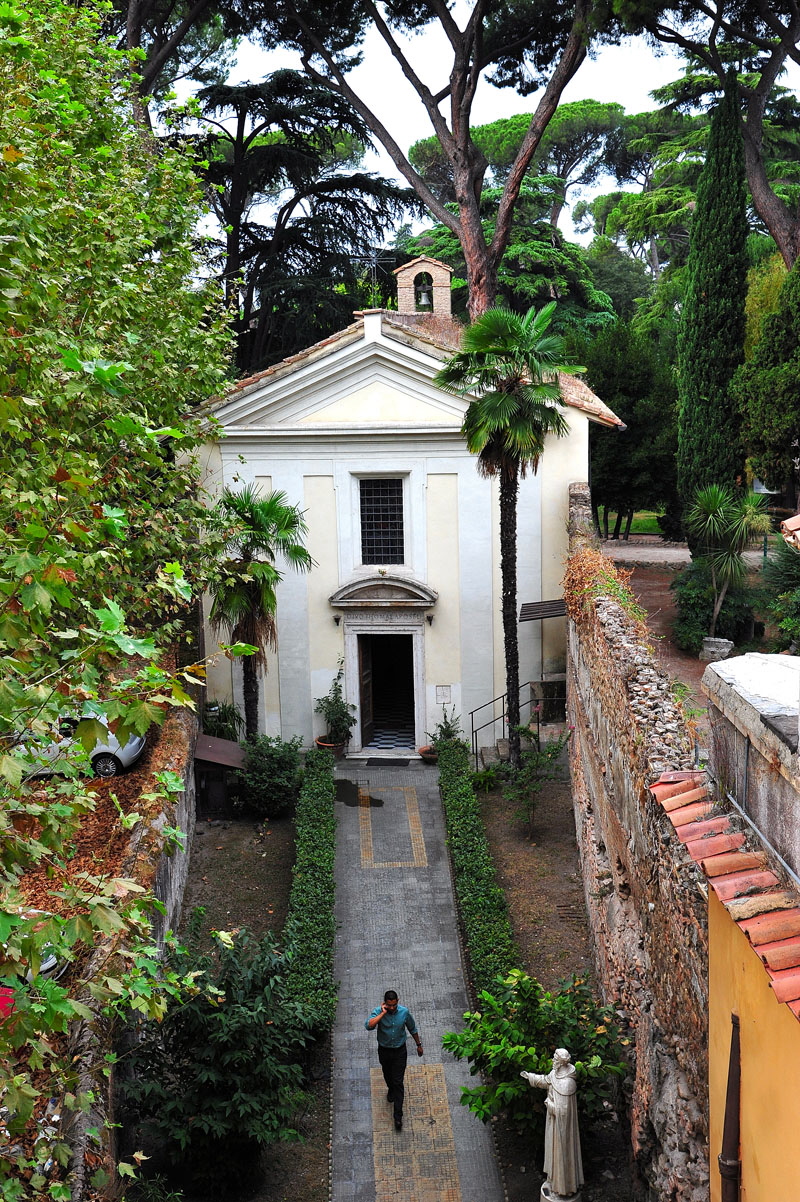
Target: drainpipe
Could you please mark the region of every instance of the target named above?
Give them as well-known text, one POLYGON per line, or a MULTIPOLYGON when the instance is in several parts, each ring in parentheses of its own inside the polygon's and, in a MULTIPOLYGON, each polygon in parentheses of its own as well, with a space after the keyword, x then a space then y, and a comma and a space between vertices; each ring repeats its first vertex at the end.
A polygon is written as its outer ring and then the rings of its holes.
POLYGON ((721 1202, 739 1202, 741 1163, 739 1159, 740 1125, 740 1080, 741 1074, 739 1020, 738 1015, 732 1014, 731 1019, 732 1024, 729 1065, 721 1152, 717 1158, 721 1180, 721 1202))

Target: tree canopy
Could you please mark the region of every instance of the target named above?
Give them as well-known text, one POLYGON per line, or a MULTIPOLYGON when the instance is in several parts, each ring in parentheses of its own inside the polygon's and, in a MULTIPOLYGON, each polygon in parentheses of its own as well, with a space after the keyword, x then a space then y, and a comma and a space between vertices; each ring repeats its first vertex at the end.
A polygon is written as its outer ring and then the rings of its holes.
POLYGON ((557 107, 562 91, 578 69, 592 41, 607 35, 613 18, 605 1, 580 0, 568 9, 554 1, 520 0, 511 11, 498 0, 474 0, 463 30, 442 0, 405 0, 382 11, 373 0, 321 5, 304 0, 281 0, 271 5, 260 33, 266 45, 284 44, 300 52, 306 73, 350 102, 434 217, 459 239, 465 264, 471 314, 475 316, 494 302, 497 270, 510 235, 513 213, 527 168, 557 107), (426 113, 446 157, 453 182, 456 209, 447 206, 416 169, 391 132, 356 91, 348 74, 358 61, 366 29, 373 29, 384 41, 426 113), (480 213, 482 187, 488 162, 471 135, 470 116, 478 85, 487 70, 493 70, 496 81, 542 92, 502 191, 491 240, 487 240, 480 213), (438 25, 449 44, 451 55, 446 82, 428 83, 420 77, 398 35, 438 25), (441 109, 448 102, 448 117, 441 109))
POLYGON ((295 71, 282 70, 255 84, 215 84, 200 91, 198 101, 205 132, 187 137, 197 150, 200 174, 207 184, 208 199, 221 227, 221 273, 237 339, 236 364, 240 373, 255 371, 312 343, 349 322, 353 309, 365 304, 365 264, 375 256, 389 224, 417 204, 412 192, 357 169, 370 132, 348 103, 295 71))

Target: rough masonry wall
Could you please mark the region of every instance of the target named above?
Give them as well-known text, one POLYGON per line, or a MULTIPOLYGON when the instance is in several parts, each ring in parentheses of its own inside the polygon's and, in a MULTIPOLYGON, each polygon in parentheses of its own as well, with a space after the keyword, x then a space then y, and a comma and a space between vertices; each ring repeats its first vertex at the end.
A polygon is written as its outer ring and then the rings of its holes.
POLYGON ((596 967, 606 999, 626 1014, 632 1042, 631 1136, 641 1195, 657 1202, 703 1202, 708 1196, 707 1106, 707 918, 705 884, 660 807, 651 798, 646 787, 662 772, 692 767, 690 740, 667 677, 654 659, 645 628, 617 571, 592 546, 588 487, 573 484, 570 501, 570 561, 564 589, 568 612, 568 704, 574 735, 570 747, 574 805, 587 908, 594 939, 596 967))

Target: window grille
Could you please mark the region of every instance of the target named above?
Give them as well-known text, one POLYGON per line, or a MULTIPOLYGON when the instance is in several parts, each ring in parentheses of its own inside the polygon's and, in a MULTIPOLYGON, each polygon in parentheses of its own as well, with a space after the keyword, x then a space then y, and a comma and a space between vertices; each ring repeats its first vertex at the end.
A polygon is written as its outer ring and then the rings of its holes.
POLYGON ((403 505, 403 483, 401 479, 381 479, 361 479, 360 485, 361 544, 363 564, 399 564, 404 562, 403 505))

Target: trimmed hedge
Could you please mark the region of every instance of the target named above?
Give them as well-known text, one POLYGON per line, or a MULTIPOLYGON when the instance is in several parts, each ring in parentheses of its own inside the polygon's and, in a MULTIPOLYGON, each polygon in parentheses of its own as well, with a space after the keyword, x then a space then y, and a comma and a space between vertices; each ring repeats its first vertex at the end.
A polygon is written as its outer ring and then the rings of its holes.
POLYGON ((296 807, 296 856, 287 918, 284 930, 284 942, 290 958, 290 995, 308 1008, 315 1033, 319 1035, 330 1029, 334 1020, 336 1005, 336 990, 333 975, 333 961, 335 926, 334 911, 334 873, 336 820, 334 814, 335 789, 333 776, 334 758, 330 752, 314 749, 307 753, 303 781, 296 807))
POLYGON ((504 977, 521 961, 513 936, 504 894, 497 880, 476 796, 472 785, 468 748, 461 741, 448 741, 439 748, 439 783, 447 830, 447 839, 451 852, 456 896, 475 992, 490 988, 497 976, 504 977))

